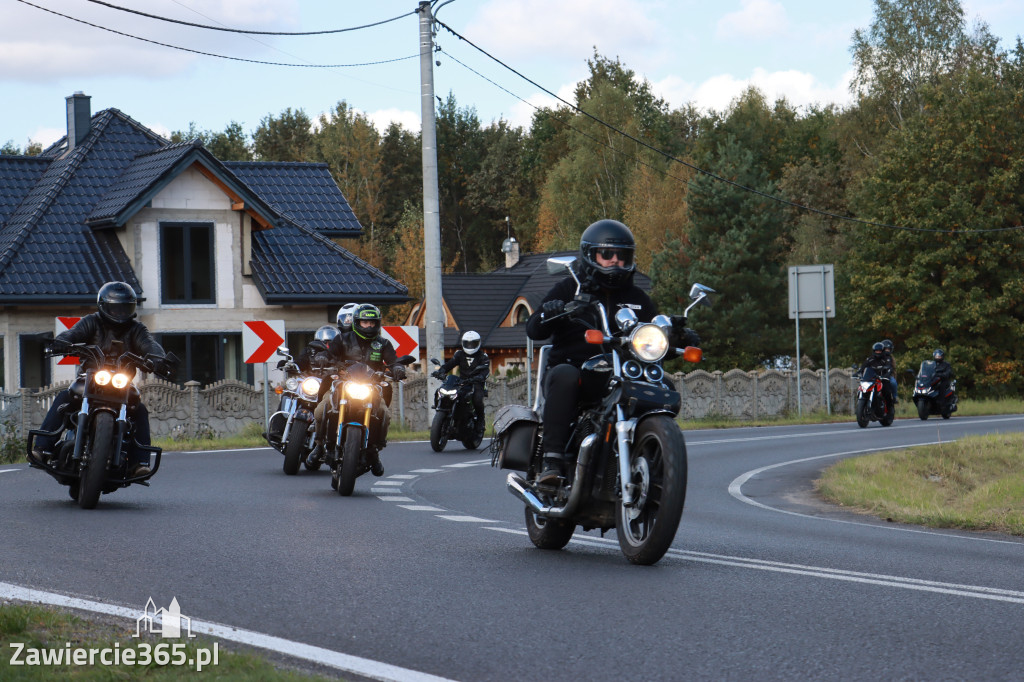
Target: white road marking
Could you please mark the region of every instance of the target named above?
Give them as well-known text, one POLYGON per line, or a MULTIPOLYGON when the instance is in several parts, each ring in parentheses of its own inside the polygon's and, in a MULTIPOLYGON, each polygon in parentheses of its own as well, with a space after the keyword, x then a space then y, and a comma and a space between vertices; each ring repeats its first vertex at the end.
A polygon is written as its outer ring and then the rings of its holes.
POLYGON ((403 485, 403 481, 380 480, 376 480, 373 485, 376 486, 399 486, 403 485))
POLYGON ((397 474, 388 476, 388 479, 399 479, 406 480, 413 479, 417 478, 417 476, 409 474, 397 474))
POLYGON ((445 511, 444 509, 427 505, 404 505, 400 504, 399 507, 409 510, 414 511, 423 511, 436 512, 445 511))
MULTIPOLYGON (((192 618, 190 631, 275 652, 383 682, 453 682, 448 679, 410 669, 256 632, 192 618)), ((126 630, 143 614, 141 610, 26 588, 7 583, 0 583, 0 597, 27 602, 59 606, 127 618, 126 630)))
POLYGON ((413 499, 405 496, 400 496, 392 495, 390 496, 378 496, 378 500, 379 499, 383 501, 396 502, 413 502, 413 499))
POLYGON ((486 458, 485 460, 481 460, 466 462, 443 465, 446 468, 466 468, 476 466, 483 464, 489 464, 491 460, 486 458))
POLYGON ((460 522, 483 523, 495 523, 499 521, 484 519, 477 517, 461 515, 438 515, 439 518, 451 521, 460 522))
POLYGON ((443 471, 443 469, 417 469, 409 472, 415 474, 433 473, 437 473, 443 471))
MULTIPOLYGON (((674 549, 669 549, 666 555, 690 561, 808 576, 813 577, 929 592, 1020 604, 1024 604, 1024 592, 990 587, 949 583, 896 576, 860 572, 740 557, 674 549)), ((590 536, 573 537, 570 543, 585 546, 618 550, 618 541, 590 536)), ((491 527, 486 529, 517 535, 529 535, 525 530, 491 527)))
POLYGON ((21 470, 20 468, 16 468, 12 469, 4 469, 0 470, 0 473, 6 473, 13 472, 21 470))
POLYGON ((729 494, 740 501, 762 509, 809 519, 846 524, 892 531, 931 535, 974 541, 1004 544, 1020 545, 1022 543, 1006 540, 1002 540, 976 535, 965 535, 948 532, 942 533, 933 531, 897 526, 884 526, 872 523, 866 523, 850 520, 824 517, 771 507, 745 496, 742 492, 742 486, 752 478, 766 471, 777 468, 817 460, 856 455, 930 445, 935 445, 934 441, 864 449, 829 454, 787 461, 759 468, 745 473, 733 480, 728 487, 729 494))

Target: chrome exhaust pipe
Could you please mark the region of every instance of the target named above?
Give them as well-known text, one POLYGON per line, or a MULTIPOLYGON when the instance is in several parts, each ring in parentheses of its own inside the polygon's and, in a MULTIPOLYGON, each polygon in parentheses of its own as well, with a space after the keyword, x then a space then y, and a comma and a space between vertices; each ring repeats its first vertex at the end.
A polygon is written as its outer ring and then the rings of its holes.
POLYGON ((581 483, 588 467, 594 443, 598 440, 596 434, 591 434, 585 438, 581 446, 575 470, 574 483, 565 505, 561 507, 545 505, 532 490, 530 485, 520 476, 514 472, 508 474, 506 484, 509 491, 539 515, 551 518, 569 518, 574 514, 583 496, 583 487, 581 483))

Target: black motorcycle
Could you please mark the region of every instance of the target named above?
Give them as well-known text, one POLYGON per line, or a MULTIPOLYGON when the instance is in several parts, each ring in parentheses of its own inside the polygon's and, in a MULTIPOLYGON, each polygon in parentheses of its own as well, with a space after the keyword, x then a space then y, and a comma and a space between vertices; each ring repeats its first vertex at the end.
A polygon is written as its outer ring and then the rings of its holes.
POLYGON ((100 496, 135 483, 148 486, 148 480, 159 470, 162 448, 140 444, 135 441, 135 423, 128 407, 129 401, 138 399, 138 389, 131 383, 137 370, 169 378, 178 360, 172 353, 162 358, 152 356, 142 357, 128 352, 120 353, 121 342, 115 341, 111 352, 105 354, 99 346, 52 340, 45 353, 47 357, 74 356, 92 368, 82 373, 70 388, 72 400, 62 407, 62 426, 54 431, 30 430, 27 443, 30 466, 43 470, 69 489, 70 496, 84 509, 95 508, 100 496), (142 475, 131 476, 128 471, 131 449, 139 449, 150 454, 151 471, 142 475), (45 461, 37 460, 32 454, 35 437, 57 437, 53 458, 45 461))
MULTIPOLYGON (((473 403, 474 386, 472 382, 467 381, 455 375, 448 374, 434 394, 434 406, 435 412, 430 429, 430 443, 434 452, 442 452, 450 439, 460 440, 466 449, 475 450, 480 446, 483 436, 483 429, 478 430, 476 412, 473 403)), ((442 364, 435 358, 430 361, 438 367, 442 364)))
POLYGON ((865 367, 861 376, 854 376, 859 380, 856 407, 856 418, 859 427, 864 428, 872 421, 877 421, 883 426, 890 426, 894 419, 895 408, 888 389, 890 385, 890 374, 888 370, 879 371, 872 367, 865 367))
MULTIPOLYGON (((648 565, 657 562, 671 546, 683 511, 687 479, 687 454, 683 435, 675 419, 681 408, 681 396, 665 378, 661 362, 670 353, 696 363, 702 356, 700 348, 672 349, 669 344, 671 320, 660 314, 650 323, 639 323, 633 310, 623 308, 615 314, 615 331, 610 330, 602 303, 581 292, 578 277, 576 295, 562 314, 583 322, 597 315, 601 328, 586 331, 586 341, 595 345, 595 355, 581 366, 581 409, 573 425, 567 451, 576 454, 576 463, 564 484, 553 486, 535 482, 542 469, 540 401, 549 346, 541 347, 535 407, 511 405, 500 410, 495 419, 495 437, 492 443, 492 465, 526 473, 525 478, 513 472, 507 476, 507 489, 525 503, 526 525, 531 542, 541 549, 560 549, 569 542, 577 525, 586 530, 616 528, 621 551, 631 563, 648 565)), ((684 316, 697 304, 710 304, 711 289, 695 283, 690 292, 692 301, 684 316)), ((555 257, 548 260, 549 274, 572 270, 573 257, 555 257)))
POLYGON ((295 475, 299 469, 300 462, 309 470, 316 471, 322 466, 322 459, 311 460, 307 457, 313 449, 315 437, 314 411, 319 401, 322 382, 337 370, 332 366, 326 365, 315 358, 310 372, 304 374, 295 363, 286 345, 277 348, 277 355, 282 357, 276 367, 286 372, 286 379, 282 388, 281 401, 277 412, 271 415, 266 436, 268 443, 284 455, 283 472, 288 475, 295 475))
MULTIPOLYGON (((332 471, 331 487, 343 496, 352 495, 356 478, 368 472, 379 453, 386 443, 388 425, 384 419, 384 406, 395 381, 389 369, 375 371, 365 363, 346 363, 339 378, 333 382, 327 424, 336 424, 334 433, 325 438, 325 459, 332 471)), ((407 355, 397 359, 398 364, 407 365, 416 361, 413 356, 407 355)))
POLYGON ((936 363, 932 360, 922 361, 916 380, 913 398, 920 420, 927 420, 930 415, 941 415, 943 419, 949 419, 957 409, 956 380, 950 380, 947 386, 943 387, 943 377, 936 377, 936 363))

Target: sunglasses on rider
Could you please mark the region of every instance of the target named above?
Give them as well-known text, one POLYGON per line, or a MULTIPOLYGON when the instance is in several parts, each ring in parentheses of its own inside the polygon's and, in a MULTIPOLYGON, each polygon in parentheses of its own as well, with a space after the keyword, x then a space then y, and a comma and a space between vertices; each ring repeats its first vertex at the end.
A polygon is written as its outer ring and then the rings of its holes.
POLYGON ((632 260, 632 250, 627 249, 607 248, 600 248, 594 251, 596 256, 598 256, 605 260, 610 260, 615 258, 622 262, 627 263, 632 260))

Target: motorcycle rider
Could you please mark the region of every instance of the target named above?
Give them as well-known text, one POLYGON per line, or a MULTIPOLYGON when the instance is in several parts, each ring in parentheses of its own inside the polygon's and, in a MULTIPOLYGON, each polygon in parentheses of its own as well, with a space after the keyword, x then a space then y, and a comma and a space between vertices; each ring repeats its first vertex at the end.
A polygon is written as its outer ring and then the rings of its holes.
MULTIPOLYGON (((382 321, 380 309, 371 304, 360 304, 354 313, 351 331, 338 335, 332 340, 326 353, 330 362, 337 365, 347 361, 364 363, 376 371, 388 369, 395 380, 403 380, 406 375, 405 366, 396 363, 397 354, 392 342, 381 335, 382 321)), ((371 473, 378 477, 383 475, 383 467, 378 452, 385 446, 390 420, 391 391, 385 389, 379 414, 372 415, 378 427, 370 445, 372 450, 371 473)), ((324 440, 328 431, 327 415, 330 408, 331 394, 327 393, 315 410, 316 427, 316 445, 312 454, 322 455, 324 440)))
MULTIPOLYGON (((587 325, 558 315, 565 311, 566 302, 573 300, 577 285, 571 276, 567 276, 552 287, 544 298, 540 309, 527 320, 526 331, 529 338, 540 341, 550 337, 552 346, 549 356, 544 383, 543 430, 543 470, 536 480, 541 484, 556 484, 564 475, 572 456, 565 453, 570 433, 570 427, 578 409, 580 365, 595 354, 594 346, 587 343, 584 335, 587 325)), ((610 327, 614 328, 614 316, 620 308, 631 308, 640 322, 649 322, 657 313, 657 308, 647 293, 633 284, 635 241, 630 228, 618 221, 603 218, 588 226, 581 236, 578 256, 574 266, 582 284, 581 294, 589 294, 604 305, 610 327)), ((675 346, 699 346, 700 340, 694 331, 685 327, 685 317, 673 316, 670 342, 675 346)))
POLYGON ((889 339, 883 339, 882 343, 884 351, 891 373, 889 379, 891 386, 891 392, 894 404, 899 403, 898 394, 898 389, 895 364, 893 356, 894 343, 889 339))
POLYGON ((933 359, 935 362, 935 378, 941 381, 938 386, 939 395, 944 406, 946 401, 946 394, 953 376, 952 365, 945 360, 945 354, 944 350, 940 348, 936 348, 933 353, 933 359))
POLYGON ((461 349, 455 351, 451 359, 445 362, 436 370, 431 375, 438 379, 443 379, 447 372, 458 365, 460 377, 473 385, 473 402, 476 418, 476 435, 481 436, 486 427, 485 417, 484 398, 486 393, 485 382, 489 375, 490 365, 488 355, 481 350, 482 339, 478 332, 471 330, 464 333, 461 338, 461 349))
POLYGON ((340 307, 337 313, 336 319, 337 327, 340 333, 346 333, 352 330, 352 326, 354 313, 358 309, 359 304, 353 303, 349 303, 340 307))
POLYGON ((890 400, 895 404, 895 392, 893 384, 889 380, 893 371, 891 357, 886 357, 885 348, 882 342, 876 342, 872 347, 872 354, 865 359, 860 368, 859 373, 863 374, 864 370, 869 367, 875 370, 879 376, 887 380, 883 384, 890 400))
MULTIPOLYGON (((123 352, 130 352, 143 357, 157 356, 156 366, 160 373, 172 369, 164 350, 154 339, 145 325, 135 319, 138 298, 133 288, 125 282, 113 281, 104 284, 97 293, 97 311, 84 316, 70 329, 58 335, 56 340, 72 343, 80 343, 99 346, 106 355, 118 341, 123 344, 123 352)), ((128 406, 135 426, 134 439, 141 445, 151 445, 151 435, 148 412, 137 389, 133 386, 129 394, 128 406)), ((74 397, 81 396, 84 387, 80 377, 69 388, 58 393, 41 425, 41 430, 54 431, 63 425, 63 417, 61 407, 71 402, 74 397)), ((150 474, 149 455, 146 451, 132 447, 129 475, 133 477, 150 474)), ((39 437, 35 440, 32 455, 38 462, 52 459, 57 437, 39 437)), ((80 371, 84 372, 92 369, 93 359, 84 359, 80 371)))
POLYGON ((326 352, 332 340, 341 333, 337 327, 328 324, 320 327, 315 333, 314 338, 303 350, 296 359, 296 364, 301 371, 306 372, 311 371, 312 361, 315 356, 320 353, 326 352))

